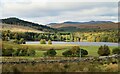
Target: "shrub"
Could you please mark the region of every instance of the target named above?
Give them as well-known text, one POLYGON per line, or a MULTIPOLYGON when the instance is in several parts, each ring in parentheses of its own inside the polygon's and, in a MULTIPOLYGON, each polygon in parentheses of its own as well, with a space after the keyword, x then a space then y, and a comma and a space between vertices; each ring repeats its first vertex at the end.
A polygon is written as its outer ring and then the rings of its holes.
POLYGON ((19 54, 19 56, 29 56, 27 54, 27 50, 24 50, 22 49, 19 54))
POLYGON ((25 44, 25 41, 22 37, 19 41, 20 44, 25 44))
POLYGON ((88 51, 83 49, 81 49, 81 56, 83 56, 88 55, 88 51))
POLYGON ((120 54, 120 48, 114 48, 112 51, 113 54, 120 54))
POLYGON ((2 49, 2 56, 34 56, 35 54, 35 50, 28 49, 28 47, 24 47, 14 48, 10 46, 10 47, 5 48, 4 46, 2 49))
POLYGON ((40 44, 46 44, 46 40, 45 39, 41 39, 40 42, 40 44))
POLYGON ((19 56, 34 56, 35 54, 35 50, 29 49, 27 48, 29 47, 22 47, 20 51, 19 52, 19 56))
POLYGON ((52 57, 56 55, 57 54, 55 50, 53 49, 51 49, 44 53, 44 56, 51 56, 52 57))
POLYGON ((14 41, 13 39, 13 43, 19 44, 19 40, 15 39, 14 41))
POLYGON ((69 50, 66 51, 61 54, 66 57, 70 56, 77 57, 81 55, 82 56, 88 55, 88 54, 87 50, 81 49, 80 50, 79 46, 75 46, 73 47, 69 50), (81 53, 81 54, 80 55, 80 53, 81 53))
POLYGON ((26 47, 22 47, 20 51, 19 52, 19 56, 27 56, 28 55, 27 52, 28 48, 26 47))
POLYGON ((15 51, 11 48, 13 47, 6 47, 8 48, 3 47, 2 50, 2 55, 5 56, 12 56, 12 53, 15 51))
POLYGON ((52 44, 52 41, 50 40, 48 40, 48 44, 52 44))
POLYGON ((75 56, 79 57, 81 54, 82 57, 86 55, 88 55, 88 51, 83 49, 81 49, 77 50, 77 51, 74 56, 75 56))
POLYGON ((21 50, 20 48, 16 48, 15 50, 14 48, 13 56, 19 56, 19 54, 21 50))
POLYGON ((36 50, 33 50, 29 49, 27 53, 29 57, 30 56, 34 56, 36 52, 34 51, 36 50))
POLYGON ((61 54, 66 57, 73 55, 71 54, 73 53, 69 50, 66 51, 61 54))
POLYGON ((105 46, 100 46, 98 50, 98 54, 101 56, 108 56, 110 54, 110 50, 108 46, 104 45, 105 46))
POLYGON ((70 49, 71 53, 72 51, 72 56, 75 56, 78 52, 79 54, 80 49, 79 46, 75 46, 70 49))

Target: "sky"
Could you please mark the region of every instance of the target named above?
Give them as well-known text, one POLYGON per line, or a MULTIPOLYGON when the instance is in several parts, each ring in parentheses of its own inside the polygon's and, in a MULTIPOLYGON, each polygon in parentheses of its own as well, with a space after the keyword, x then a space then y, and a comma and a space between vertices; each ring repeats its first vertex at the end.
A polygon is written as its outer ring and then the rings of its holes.
POLYGON ((45 25, 45 24, 54 23, 61 23, 67 21, 81 22, 94 21, 110 21, 117 22, 118 20, 118 0, 96 0, 84 0, 84 2, 81 0, 63 0, 1 0, 0 5, 0 13, 1 11, 0 18, 16 17, 28 21, 29 21, 45 25))

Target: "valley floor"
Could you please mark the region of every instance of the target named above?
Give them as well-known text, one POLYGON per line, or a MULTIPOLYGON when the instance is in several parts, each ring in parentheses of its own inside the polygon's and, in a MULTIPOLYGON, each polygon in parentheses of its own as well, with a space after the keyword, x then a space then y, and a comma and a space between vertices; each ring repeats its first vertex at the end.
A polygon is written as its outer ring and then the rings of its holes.
MULTIPOLYGON (((1 57, 2 71, 3 72, 19 72, 17 73, 24 72, 117 72, 115 73, 120 72, 119 66, 120 64, 120 56, 115 57, 104 57, 101 59, 98 55, 97 53, 99 46, 80 46, 79 47, 88 51, 88 55, 84 57, 83 56, 81 60, 79 57, 63 57, 62 53, 67 50, 74 46, 78 46, 79 45, 73 45, 67 44, 69 45, 54 44, 50 45, 46 44, 24 44, 20 45, 7 43, 7 42, 2 43, 6 45, 6 47, 12 46, 13 47, 20 47, 24 46, 30 48, 30 49, 34 49, 36 53, 35 56, 24 56, 14 57, 16 56, 6 57, 8 56, 1 57), (45 57, 43 53, 52 48, 55 49, 57 53, 58 54, 54 57, 45 57)), ((110 56, 112 55, 112 49, 116 47, 117 46, 109 46, 111 52, 110 56)))

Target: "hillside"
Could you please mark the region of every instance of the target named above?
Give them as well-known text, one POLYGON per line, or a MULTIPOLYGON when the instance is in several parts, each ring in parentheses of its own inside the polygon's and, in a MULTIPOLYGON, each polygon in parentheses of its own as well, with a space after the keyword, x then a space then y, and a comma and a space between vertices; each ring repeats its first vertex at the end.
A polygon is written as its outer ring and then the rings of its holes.
POLYGON ((2 24, 4 25, 3 28, 5 29, 9 29, 13 31, 20 31, 24 32, 28 31, 33 32, 52 32, 56 31, 56 29, 48 27, 49 26, 42 25, 35 23, 27 21, 22 20, 14 17, 10 17, 12 18, 1 19, 2 24))
POLYGON ((6 24, 2 24, 2 30, 9 30, 13 32, 30 32, 39 33, 43 33, 43 31, 37 30, 33 28, 25 26, 13 25, 6 24))
POLYGON ((57 24, 53 23, 55 24, 49 24, 52 28, 56 28, 60 30, 67 31, 74 31, 87 30, 98 30, 111 29, 118 29, 118 23, 116 23, 108 21, 97 21, 83 22, 72 22, 68 21, 70 22, 56 23, 57 24))

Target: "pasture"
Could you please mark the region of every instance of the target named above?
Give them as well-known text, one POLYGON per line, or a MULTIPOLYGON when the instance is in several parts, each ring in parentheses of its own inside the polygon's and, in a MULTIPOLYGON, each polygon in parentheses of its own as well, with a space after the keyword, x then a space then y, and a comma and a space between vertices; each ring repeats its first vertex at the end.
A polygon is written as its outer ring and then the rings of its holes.
MULTIPOLYGON (((57 53, 57 55, 55 56, 61 57, 62 56, 62 52, 63 52, 69 49, 74 46, 78 46, 79 45, 66 44, 67 45, 61 44, 54 44, 50 45, 46 44, 23 44, 23 46, 26 46, 36 50, 36 55, 34 56, 38 57, 42 57, 45 55, 43 55, 45 51, 46 53, 46 50, 53 49, 55 49, 57 53)), ((88 55, 86 56, 92 56, 96 57, 99 56, 97 52, 99 47, 100 46, 79 46, 79 47, 88 51, 88 55)), ((111 55, 112 53, 112 49, 116 47, 117 46, 109 46, 109 47, 111 51, 111 55)))
POLYGON ((78 46, 79 45, 67 44, 63 44, 65 45, 59 44, 23 44, 21 45, 26 46, 36 50, 43 50, 43 51, 51 49, 60 50, 64 49, 68 49, 74 46, 78 46))
MULTIPOLYGON (((98 57, 99 56, 97 52, 99 47, 101 46, 82 46, 70 44, 24 44, 18 45, 20 44, 14 44, 9 42, 5 42, 5 40, 2 44, 3 46, 8 47, 18 48, 22 47, 26 47, 30 49, 35 50, 36 53, 34 57, 44 57, 44 52, 45 52, 50 49, 55 49, 57 53, 56 56, 57 57, 63 57, 62 53, 67 50, 68 50, 72 47, 74 46, 78 46, 82 49, 84 49, 88 51, 88 55, 86 56, 91 56, 98 57)), ((109 46, 111 53, 112 55, 112 49, 118 47, 116 46, 109 46)), ((28 56, 23 56, 26 57, 28 56)))

